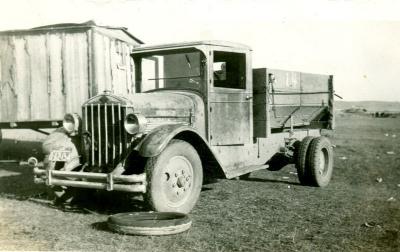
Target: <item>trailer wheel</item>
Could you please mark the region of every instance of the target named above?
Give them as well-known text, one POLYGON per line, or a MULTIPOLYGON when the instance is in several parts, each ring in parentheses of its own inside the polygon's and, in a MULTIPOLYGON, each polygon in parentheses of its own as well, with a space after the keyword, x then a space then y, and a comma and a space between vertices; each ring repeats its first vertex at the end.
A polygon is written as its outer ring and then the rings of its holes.
POLYGON ((332 146, 328 138, 324 137, 318 137, 313 140, 310 145, 309 150, 309 155, 308 159, 311 176, 311 184, 315 186, 324 187, 328 185, 330 181, 332 175, 333 169, 333 151, 332 146))
POLYGON ((116 232, 125 234, 140 235, 167 235, 180 233, 185 231, 189 229, 192 222, 187 215, 182 213, 164 212, 129 212, 127 213, 121 213, 113 215, 108 218, 107 224, 110 229, 116 232))
POLYGON ((311 179, 311 175, 309 170, 308 159, 308 153, 309 147, 314 138, 314 137, 310 136, 306 136, 298 145, 298 146, 295 151, 296 151, 295 158, 295 165, 297 172, 298 178, 301 184, 304 185, 310 185, 311 179))
POLYGON ((159 156, 148 158, 145 168, 147 179, 147 191, 145 195, 145 199, 151 209, 160 212, 175 212, 186 213, 190 212, 196 203, 199 197, 202 185, 203 177, 203 172, 200 158, 195 149, 188 143, 181 140, 173 139, 159 156))

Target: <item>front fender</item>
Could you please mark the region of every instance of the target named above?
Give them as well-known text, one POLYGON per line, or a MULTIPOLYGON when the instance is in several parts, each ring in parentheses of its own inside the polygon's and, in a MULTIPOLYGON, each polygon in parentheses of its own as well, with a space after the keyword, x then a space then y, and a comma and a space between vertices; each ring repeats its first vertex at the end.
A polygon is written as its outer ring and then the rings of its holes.
POLYGON ((71 170, 76 167, 80 165, 79 141, 79 137, 71 137, 61 128, 57 129, 49 135, 47 137, 44 141, 42 145, 42 150, 46 157, 45 160, 47 165, 51 165, 47 158, 49 154, 53 151, 58 150, 67 150, 71 152, 71 159, 65 163, 64 170, 71 170))
POLYGON ((172 139, 181 132, 185 131, 189 131, 194 133, 201 137, 192 127, 180 124, 172 124, 160 126, 156 128, 151 132, 147 135, 145 137, 135 148, 136 152, 137 150, 141 156, 146 157, 153 157, 159 155, 163 151, 170 141, 172 139))

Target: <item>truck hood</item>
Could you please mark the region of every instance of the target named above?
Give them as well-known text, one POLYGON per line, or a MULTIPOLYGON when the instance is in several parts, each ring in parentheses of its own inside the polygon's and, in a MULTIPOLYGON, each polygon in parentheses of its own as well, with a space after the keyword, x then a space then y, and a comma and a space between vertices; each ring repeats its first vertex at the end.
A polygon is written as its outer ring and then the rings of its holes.
POLYGON ((178 90, 157 90, 153 92, 133 94, 125 96, 115 95, 108 92, 93 97, 86 102, 82 107, 95 106, 105 104, 112 104, 118 106, 120 105, 128 108, 128 113, 139 113, 147 118, 147 126, 145 132, 148 133, 159 126, 169 124, 178 124, 189 125, 195 129, 200 135, 204 137, 206 136, 205 119, 205 113, 206 113, 204 101, 200 94, 194 91, 178 90))
POLYGON ((187 117, 191 115, 194 111, 197 106, 196 101, 194 94, 183 92, 179 92, 161 91, 163 92, 151 93, 144 93, 134 94, 127 97, 133 107, 135 113, 139 113, 149 118, 160 117, 172 118, 177 117, 187 117))
POLYGON ((124 96, 115 95, 107 92, 103 94, 95 96, 87 101, 84 106, 100 104, 118 104, 132 108, 134 113, 139 113, 147 118, 148 124, 147 132, 150 131, 156 127, 166 124, 174 124, 178 123, 182 124, 191 125, 197 128, 202 132, 205 130, 202 122, 204 121, 204 103, 202 98, 198 93, 187 91, 165 90, 158 90, 154 92, 141 93, 124 96))

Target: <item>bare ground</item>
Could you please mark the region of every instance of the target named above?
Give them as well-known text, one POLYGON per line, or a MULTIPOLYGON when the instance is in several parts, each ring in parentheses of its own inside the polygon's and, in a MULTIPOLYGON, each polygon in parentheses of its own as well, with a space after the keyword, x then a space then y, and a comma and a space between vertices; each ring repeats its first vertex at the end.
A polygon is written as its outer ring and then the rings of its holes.
MULTIPOLYGON (((26 167, 19 167, 15 164, 0 164, 0 250, 20 250, 143 251, 340 251, 400 251, 400 118, 373 118, 344 115, 337 118, 337 128, 333 140, 336 146, 334 175, 330 185, 324 188, 307 187, 299 185, 293 166, 288 166, 278 172, 260 171, 255 173, 247 180, 220 180, 216 183, 204 186, 200 201, 190 215, 193 221, 192 228, 187 232, 172 236, 156 237, 129 236, 116 234, 107 230, 105 223, 109 214, 125 211, 139 211, 144 208, 140 199, 128 200, 119 194, 92 196, 90 203, 83 203, 74 208, 64 209, 55 207, 43 198, 44 186, 32 184, 32 171, 26 167), (378 182, 376 178, 382 178, 382 182, 378 182)), ((40 149, 40 145, 34 142, 5 140, 0 146, 0 154, 3 158, 16 159, 26 157, 40 149)))

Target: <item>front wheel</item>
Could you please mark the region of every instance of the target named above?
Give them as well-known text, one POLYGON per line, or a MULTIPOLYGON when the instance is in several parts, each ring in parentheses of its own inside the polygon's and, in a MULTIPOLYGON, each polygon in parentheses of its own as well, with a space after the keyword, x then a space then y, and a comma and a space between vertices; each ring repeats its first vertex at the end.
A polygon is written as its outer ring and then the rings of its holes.
POLYGON ((200 158, 193 146, 186 142, 181 140, 173 139, 159 156, 149 158, 146 164, 145 169, 148 181, 147 186, 147 191, 145 195, 145 200, 152 209, 159 212, 174 212, 189 213, 195 205, 199 197, 202 185, 203 177, 203 172, 200 158))

